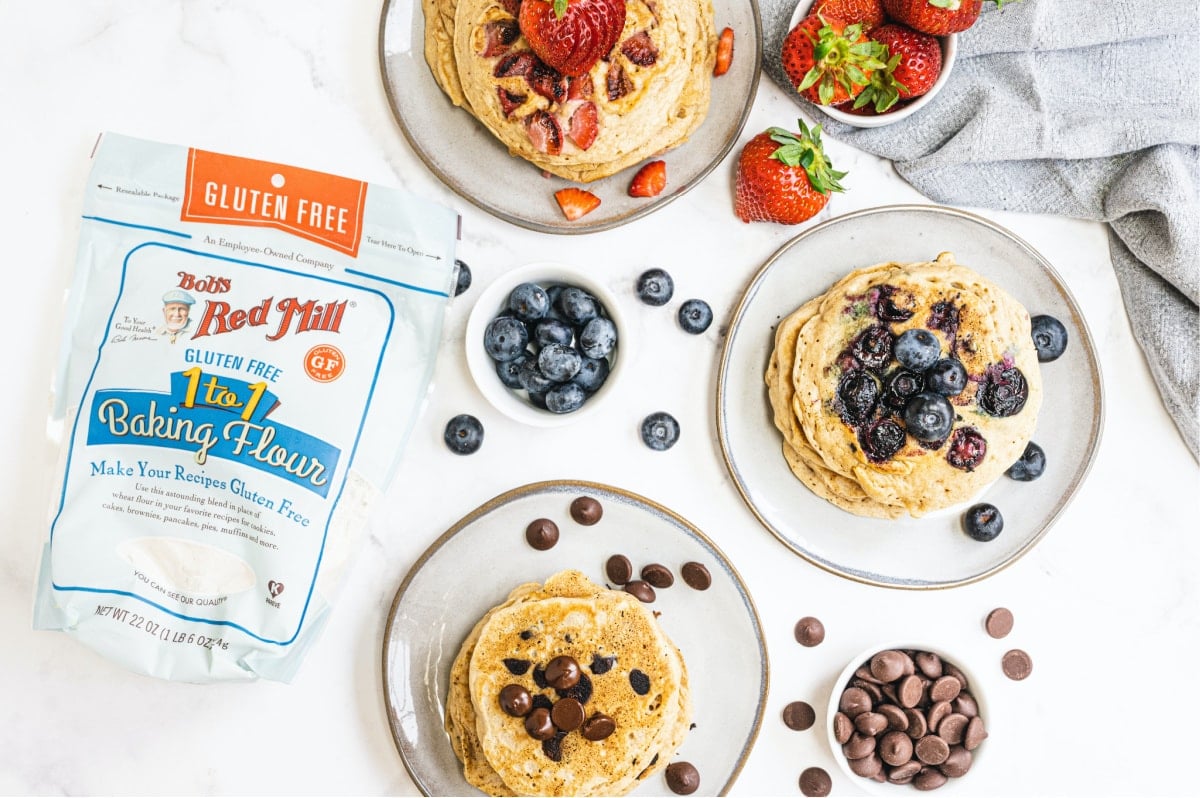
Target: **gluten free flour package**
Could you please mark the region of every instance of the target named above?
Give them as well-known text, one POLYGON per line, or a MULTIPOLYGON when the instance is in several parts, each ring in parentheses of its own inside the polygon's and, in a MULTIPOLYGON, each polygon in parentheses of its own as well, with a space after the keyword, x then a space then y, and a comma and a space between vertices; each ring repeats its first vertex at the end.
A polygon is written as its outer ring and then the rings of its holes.
POLYGON ((61 429, 60 489, 55 493, 35 604, 35 627, 62 630, 131 669, 166 679, 189 681, 290 679, 327 618, 342 566, 359 541, 372 499, 387 486, 428 387, 448 300, 453 293, 457 214, 396 190, 299 168, 106 134, 96 153, 87 189, 76 268, 56 380, 52 428, 61 429))

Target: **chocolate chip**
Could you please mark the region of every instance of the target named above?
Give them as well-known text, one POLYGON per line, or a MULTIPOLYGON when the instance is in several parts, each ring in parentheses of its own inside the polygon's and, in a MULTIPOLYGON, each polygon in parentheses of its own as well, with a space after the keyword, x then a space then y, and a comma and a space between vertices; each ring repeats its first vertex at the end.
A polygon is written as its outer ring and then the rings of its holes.
POLYGON ((905 674, 907 660, 908 666, 912 665, 911 659, 902 652, 894 650, 878 652, 871 658, 869 668, 872 675, 881 682, 893 682, 905 674))
POLYGON ((968 751, 972 751, 976 749, 988 735, 982 718, 978 716, 970 719, 964 735, 964 746, 968 751))
POLYGON ((874 737, 879 734, 887 728, 888 724, 887 718, 880 713, 872 712, 861 713, 854 720, 856 729, 862 734, 874 737))
POLYGON ((794 633, 796 641, 806 647, 813 647, 819 645, 825 639, 825 630, 821 621, 815 617, 807 616, 802 618, 795 624, 794 633))
POLYGON ((681 575, 685 583, 690 587, 696 590, 703 591, 708 589, 711 585, 712 580, 708 569, 701 563, 692 561, 684 564, 681 569, 681 575))
POLYGON ((555 690, 560 698, 572 698, 579 701, 582 704, 586 704, 591 698, 593 691, 593 687, 591 681, 586 674, 581 673, 578 682, 569 688, 555 690))
POLYGON ((580 680, 581 670, 576 660, 569 656, 557 656, 547 664, 545 671, 545 679, 548 685, 559 690, 564 690, 573 686, 580 680))
POLYGON ((586 715, 582 704, 574 698, 563 698, 555 702, 551 710, 551 719, 555 727, 567 733, 580 727, 584 722, 586 715))
POLYGON ((903 765, 911 760, 914 748, 912 739, 902 731, 890 731, 881 738, 877 748, 882 761, 891 766, 903 765))
POLYGON ((1002 669, 1005 675, 1010 679, 1018 681, 1023 680, 1031 674, 1033 665, 1030 655, 1021 649, 1012 649, 1004 654, 1002 660, 1002 669))
POLYGON ((854 760, 850 760, 848 763, 850 770, 856 774, 865 778, 873 778, 883 771, 883 764, 881 759, 877 754, 873 753, 868 756, 854 760))
POLYGON ((944 739, 933 734, 928 734, 916 741, 914 748, 915 754, 920 761, 930 765, 938 765, 945 761, 949 753, 949 746, 944 739))
POLYGON ((939 701, 929 708, 926 714, 929 732, 936 733, 941 722, 946 717, 953 711, 949 701, 939 701))
POLYGON ((924 693, 924 685, 920 678, 915 675, 906 676, 900 683, 897 695, 901 706, 909 708, 915 707, 920 701, 924 693))
POLYGON ((549 697, 540 693, 532 695, 532 709, 545 709, 548 711, 552 708, 553 702, 549 697))
POLYGON ((788 728, 797 731, 802 731, 812 727, 815 722, 815 709, 809 704, 802 701, 795 701, 788 704, 783 708, 782 715, 783 721, 788 728))
POLYGON ((542 749, 544 754, 550 759, 555 762, 560 762, 562 758, 562 740, 566 733, 558 732, 542 742, 542 749))
POLYGON ((526 528, 525 535, 527 543, 536 550, 544 551, 553 547, 559 541, 559 529, 553 521, 545 518, 533 520, 526 528))
POLYGON ((962 715, 957 713, 951 713, 944 718, 937 728, 937 735, 943 739, 951 746, 957 745, 963 742, 969 719, 962 715))
POLYGON ((653 563, 647 565, 642 568, 640 574, 643 580, 655 588, 660 589, 665 589, 671 587, 674 582, 674 577, 669 568, 657 563, 653 563))
POLYGON ((544 741, 554 736, 555 732, 554 726, 551 720, 550 711, 543 708, 532 709, 525 719, 525 728, 529 736, 537 740, 544 741))
POLYGON ((616 554, 609 557, 605 565, 605 572, 610 582, 617 585, 624 585, 631 579, 633 572, 633 567, 631 561, 625 556, 620 554, 616 554))
POLYGON ((930 688, 929 695, 930 699, 936 702, 945 701, 951 701, 959 695, 962 689, 962 686, 958 679, 952 676, 943 676, 935 681, 930 688))
POLYGON ((927 791, 939 788, 947 782, 947 777, 936 768, 928 767, 930 768, 922 768, 912 780, 912 786, 916 789, 922 791, 927 791))
POLYGON ((799 786, 803 795, 809 798, 823 798, 831 793, 832 781, 827 771, 819 767, 810 767, 801 772, 799 779, 799 786))
POLYGON ((636 598, 643 603, 653 603, 657 597, 653 587, 648 582, 641 580, 633 580, 624 585, 624 590, 636 598))
POLYGON ((633 669, 629 674, 629 679, 632 689, 639 695, 645 696, 650 690, 650 680, 648 675, 637 669, 633 669))
POLYGON ((594 654, 590 667, 590 669, 594 675, 603 675, 612 669, 616 661, 615 656, 602 656, 599 654, 594 654))
POLYGON ((854 732, 854 728, 853 723, 845 713, 839 711, 835 715, 833 721, 833 731, 835 740, 840 744, 846 743, 854 732))
POLYGON ((915 709, 907 707, 904 711, 909 723, 908 727, 905 731, 914 740, 919 739, 929 732, 926 715, 915 709))
POLYGON ((698 771, 691 763, 684 761, 669 764, 665 771, 665 780, 670 790, 676 794, 687 795, 694 793, 700 786, 700 777, 698 771))
POLYGON ((910 760, 909 762, 892 768, 888 774, 887 779, 890 783, 899 784, 906 784, 912 781, 913 779, 923 768, 920 762, 915 760, 910 760))
POLYGON ((531 694, 521 685, 510 684, 502 688, 499 694, 499 702, 502 709, 506 714, 515 717, 523 717, 529 713, 533 707, 531 694))
POLYGON ((532 664, 527 660, 512 658, 505 658, 503 663, 508 671, 514 675, 524 675, 532 664))
POLYGON ((539 666, 535 666, 532 672, 532 677, 538 688, 545 689, 549 687, 549 685, 546 679, 545 670, 539 666))
POLYGON ((869 661, 868 664, 861 666, 855 670, 854 675, 856 680, 879 686, 883 683, 871 673, 869 661))
POLYGON ((581 736, 590 741, 600 741, 614 733, 616 726, 614 719, 602 713, 596 712, 583 723, 580 732, 581 736))
POLYGON ((991 611, 987 616, 985 620, 985 629, 988 635, 995 639, 1000 639, 1006 637, 1012 630, 1014 623, 1014 618, 1012 612, 1006 608, 1000 607, 991 611))
POLYGON ((872 709, 873 703, 870 695, 860 687, 851 687, 842 692, 839 702, 839 709, 852 720, 859 715, 872 709))
POLYGON ((601 518, 603 514, 603 509, 599 501, 589 496, 582 496, 573 500, 570 506, 570 515, 579 525, 590 526, 596 524, 601 518))
POLYGON ((954 711, 965 716, 970 719, 978 716, 978 706, 975 700, 970 693, 964 691, 960 693, 958 697, 953 700, 952 704, 954 711))
POLYGON ((970 768, 973 759, 972 754, 963 747, 957 745, 952 747, 946 760, 939 766, 939 770, 947 777, 960 777, 966 773, 970 768))
POLYGON ((521 639, 526 641, 532 638, 534 634, 533 630, 527 629, 519 633, 519 636, 521 639))
POLYGON ((854 760, 863 758, 871 755, 875 751, 877 743, 874 737, 863 735, 855 731, 850 738, 842 747, 843 752, 848 760, 854 760))
POLYGON ((957 667, 952 664, 947 662, 943 662, 944 673, 958 679, 963 690, 969 689, 969 683, 967 677, 957 667))
POLYGON ((941 658, 935 654, 928 652, 916 652, 913 658, 917 668, 922 674, 928 678, 936 680, 942 676, 944 672, 941 658))
POLYGON ((855 679, 850 682, 851 687, 855 687, 862 690, 870 695, 873 702, 880 702, 883 698, 882 686, 874 681, 868 681, 860 679, 855 679))
POLYGON ((874 709, 888 719, 888 728, 891 730, 903 731, 907 730, 909 723, 908 719, 903 709, 893 704, 882 704, 874 709))

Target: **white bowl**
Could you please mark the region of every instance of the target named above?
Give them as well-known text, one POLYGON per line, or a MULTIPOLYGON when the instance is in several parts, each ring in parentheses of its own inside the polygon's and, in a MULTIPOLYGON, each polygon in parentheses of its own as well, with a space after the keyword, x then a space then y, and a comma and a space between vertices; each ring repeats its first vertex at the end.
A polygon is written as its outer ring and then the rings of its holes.
MULTIPOLYGON (((868 663, 875 654, 886 650, 920 651, 933 653, 954 666, 966 677, 969 684, 967 690, 974 699, 989 735, 993 733, 994 718, 987 702, 984 688, 978 674, 965 665, 961 659, 939 646, 905 640, 873 646, 852 659, 836 679, 828 704, 825 725, 826 734, 834 757, 839 767, 854 784, 875 795, 899 798, 914 790, 911 784, 896 784, 875 781, 855 774, 834 735, 833 729, 834 717, 838 713, 841 695, 854 677, 855 670, 868 663)), ((981 760, 986 763, 991 740, 986 738, 972 753, 971 768, 963 776, 952 778, 935 791, 939 796, 970 791, 974 776, 979 772, 981 760)))
MULTIPOLYGON (((946 83, 956 60, 957 52, 957 34, 950 34, 939 38, 942 52, 942 66, 938 78, 927 93, 911 101, 900 101, 897 109, 881 114, 864 114, 852 113, 828 106, 813 104, 829 117, 840 122, 856 127, 867 128, 880 127, 896 123, 914 114, 930 102, 946 83)), ((789 32, 802 19, 807 15, 816 0, 800 0, 794 11, 789 23, 789 32)))
POLYGON ((616 297, 608 288, 580 270, 556 262, 536 262, 508 271, 496 279, 481 292, 469 316, 465 334, 465 345, 468 367, 478 388, 495 408, 516 421, 540 427, 552 427, 568 424, 590 415, 612 392, 622 372, 622 350, 629 351, 629 330, 616 297), (529 402, 524 391, 513 390, 504 385, 496 372, 495 361, 487 354, 483 344, 484 332, 489 322, 507 309, 507 299, 513 288, 527 282, 545 286, 558 283, 580 287, 596 298, 617 330, 617 344, 609 358, 610 372, 606 382, 575 411, 561 414, 538 408, 529 402))

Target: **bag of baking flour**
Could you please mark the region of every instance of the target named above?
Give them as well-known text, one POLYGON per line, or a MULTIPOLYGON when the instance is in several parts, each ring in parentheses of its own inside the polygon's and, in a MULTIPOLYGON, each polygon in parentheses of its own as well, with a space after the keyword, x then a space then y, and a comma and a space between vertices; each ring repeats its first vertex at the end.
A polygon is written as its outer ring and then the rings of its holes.
POLYGON ((299 168, 105 134, 96 153, 86 193, 77 264, 55 386, 54 423, 62 435, 61 477, 41 565, 34 625, 64 631, 131 669, 171 680, 206 681, 263 678, 289 681, 326 620, 341 566, 356 544, 372 499, 389 481, 430 381, 446 306, 455 286, 456 213, 395 190, 299 168))

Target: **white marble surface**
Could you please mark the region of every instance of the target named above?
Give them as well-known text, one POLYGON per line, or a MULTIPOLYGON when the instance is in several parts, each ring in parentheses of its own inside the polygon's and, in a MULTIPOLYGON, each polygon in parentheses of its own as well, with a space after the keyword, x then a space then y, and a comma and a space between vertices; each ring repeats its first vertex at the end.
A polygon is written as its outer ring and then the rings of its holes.
MULTIPOLYGON (((405 143, 387 109, 376 57, 379 2, 0 2, 0 218, 4 235, 6 352, 0 485, 4 518, 0 560, 0 794, 410 794, 416 792, 392 744, 382 701, 380 651, 386 610, 407 569, 432 540, 468 510, 508 488, 544 478, 585 478, 632 489, 674 509, 709 533, 735 562, 755 594, 770 651, 771 689, 762 732, 734 790, 737 794, 798 794, 797 775, 810 764, 831 770, 837 793, 855 794, 818 731, 790 732, 778 718, 785 703, 802 698, 823 711, 833 678, 851 655, 881 640, 905 637, 952 641, 980 672, 1006 730, 989 740, 992 764, 969 784, 971 794, 1189 794, 1195 789, 1184 754, 1196 732, 1185 694, 1200 645, 1196 465, 1164 412, 1127 321, 1099 225, 1055 218, 983 212, 1036 246, 1063 275, 1084 311, 1101 354, 1108 418, 1092 474, 1050 534, 1018 564, 979 584, 930 594, 868 588, 827 574, 791 555, 757 524, 730 483, 714 440, 715 374, 723 327, 747 279, 797 228, 739 223, 731 210, 732 159, 727 159, 698 188, 655 215, 613 231, 579 238, 539 235, 493 220, 439 184, 405 143), (474 268, 475 287, 452 306, 429 403, 322 638, 293 683, 202 686, 166 683, 124 672, 61 634, 31 631, 31 595, 53 484, 53 450, 44 435, 49 383, 73 264, 89 151, 102 129, 294 164, 407 188, 462 212, 461 256, 474 268), (656 341, 636 354, 619 396, 586 424, 545 431, 519 427, 491 409, 469 379, 461 349, 467 313, 480 288, 514 264, 549 258, 585 265, 631 303, 633 276, 652 264, 673 272, 680 295, 707 298, 719 319, 699 340, 673 330, 668 314, 639 313, 642 334, 656 341), (488 427, 485 447, 470 459, 452 456, 440 442, 443 421, 458 412, 476 413, 488 427), (683 440, 666 454, 649 452, 637 439, 636 421, 656 409, 669 409, 682 421, 683 440), (1034 675, 1018 684, 999 676, 998 656, 1013 645, 1034 656, 1034 675), (1012 607, 1018 624, 1007 641, 991 641, 981 630, 982 617, 997 604, 1012 607), (809 614, 823 618, 829 633, 824 645, 804 650, 791 638, 794 621, 809 614)), ((851 175, 820 219, 865 206, 923 200, 883 162, 829 140, 831 158, 851 175)), ((797 109, 765 79, 741 141, 769 125, 791 125, 797 109)), ((464 563, 463 591, 486 562, 464 563)))

